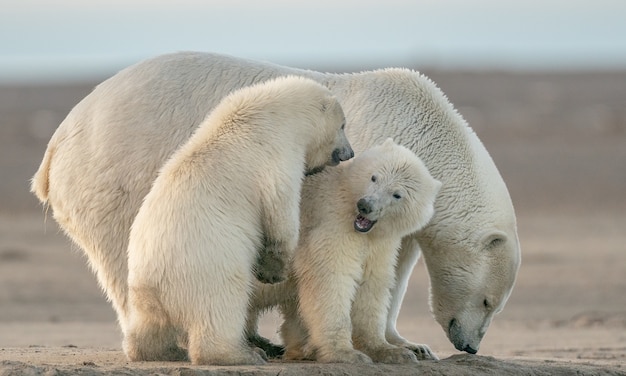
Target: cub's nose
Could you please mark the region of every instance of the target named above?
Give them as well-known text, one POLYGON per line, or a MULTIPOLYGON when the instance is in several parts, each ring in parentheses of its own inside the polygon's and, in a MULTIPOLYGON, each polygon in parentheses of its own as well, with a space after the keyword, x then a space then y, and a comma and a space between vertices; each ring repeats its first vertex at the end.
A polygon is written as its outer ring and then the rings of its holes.
POLYGON ((340 161, 345 161, 350 159, 354 157, 354 153, 351 147, 343 147, 345 148, 341 148, 335 149, 332 153, 332 159, 334 163, 339 164, 340 161))
POLYGON ((372 212, 372 208, 370 203, 366 199, 362 198, 357 202, 357 207, 360 214, 365 215, 369 214, 372 212))

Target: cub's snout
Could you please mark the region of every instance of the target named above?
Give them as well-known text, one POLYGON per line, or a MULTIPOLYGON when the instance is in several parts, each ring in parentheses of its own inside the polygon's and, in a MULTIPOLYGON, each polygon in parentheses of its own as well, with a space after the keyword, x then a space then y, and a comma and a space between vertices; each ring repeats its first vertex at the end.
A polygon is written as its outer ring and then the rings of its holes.
POLYGON ((372 213, 373 209, 371 202, 365 198, 361 198, 357 203, 358 214, 355 219, 354 224, 355 230, 364 233, 366 233, 370 231, 376 223, 376 220, 372 220, 366 217, 368 215, 372 213))

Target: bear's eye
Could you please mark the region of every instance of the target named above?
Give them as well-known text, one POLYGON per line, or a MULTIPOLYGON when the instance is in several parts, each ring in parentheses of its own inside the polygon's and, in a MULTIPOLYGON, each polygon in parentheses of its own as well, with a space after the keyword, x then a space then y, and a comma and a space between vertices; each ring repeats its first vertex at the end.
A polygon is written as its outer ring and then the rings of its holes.
POLYGON ((484 299, 483 304, 486 309, 490 309, 490 304, 488 300, 486 299, 484 299))
POLYGON ((377 179, 376 175, 372 175, 371 180, 372 182, 376 182, 377 180, 377 179))
POLYGON ((493 238, 495 239, 491 240, 488 246, 489 249, 492 249, 500 246, 504 243, 504 239, 500 238, 493 238))
POLYGON ((393 194, 393 197, 398 200, 402 198, 402 196, 398 193, 397 192, 393 194))
POLYGON ((341 126, 341 130, 344 130, 345 128, 346 123, 344 121, 341 126))

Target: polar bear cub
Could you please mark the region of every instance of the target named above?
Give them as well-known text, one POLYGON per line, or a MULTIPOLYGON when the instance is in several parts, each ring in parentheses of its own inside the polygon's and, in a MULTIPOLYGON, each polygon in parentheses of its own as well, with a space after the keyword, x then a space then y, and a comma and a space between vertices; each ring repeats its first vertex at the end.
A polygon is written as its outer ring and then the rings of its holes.
POLYGON ((285 344, 285 357, 289 359, 313 358, 323 362, 380 362, 393 363, 418 362, 412 350, 387 343, 385 336, 386 321, 390 302, 390 290, 394 285, 394 268, 402 237, 415 232, 425 226, 434 213, 434 201, 442 183, 433 178, 420 159, 410 150, 387 139, 384 143, 366 151, 350 161, 307 178, 303 186, 301 206, 301 237, 294 255, 291 274, 292 278, 283 284, 283 288, 290 289, 297 288, 297 299, 284 299, 282 309, 285 319, 281 327, 281 335, 285 344))
POLYGON ((244 328, 251 287, 256 275, 260 281, 275 282, 283 278, 283 266, 290 257, 298 242, 300 190, 305 172, 337 164, 352 157, 353 153, 344 133, 345 118, 342 109, 329 90, 312 80, 296 77, 284 77, 238 90, 227 96, 199 126, 189 140, 174 153, 161 169, 142 205, 131 228, 128 251, 130 321, 124 337, 124 351, 130 360, 177 360, 189 358, 193 364, 263 364, 263 358, 248 346, 244 336, 244 328))

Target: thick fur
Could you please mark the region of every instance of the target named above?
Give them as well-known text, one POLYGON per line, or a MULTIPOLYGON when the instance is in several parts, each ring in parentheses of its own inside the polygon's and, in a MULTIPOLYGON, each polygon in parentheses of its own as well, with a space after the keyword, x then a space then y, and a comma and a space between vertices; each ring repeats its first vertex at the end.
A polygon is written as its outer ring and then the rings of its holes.
MULTIPOLYGON (((313 358, 323 362, 373 362, 397 363, 418 362, 415 354, 409 349, 390 344, 385 337, 386 322, 391 297, 390 291, 395 282, 394 267, 402 238, 422 228, 433 215, 435 198, 441 183, 432 178, 425 166, 414 153, 388 139, 381 145, 368 150, 350 161, 307 178, 303 186, 301 208, 301 231, 299 243, 294 255, 292 272, 293 280, 273 287, 297 288, 298 299, 286 300, 282 307, 285 320, 281 328, 281 334, 286 347, 285 359, 313 358), (357 230, 355 221, 374 226, 357 230)), ((282 290, 281 295, 290 294, 282 290)))
POLYGON ((284 268, 297 244, 299 231, 299 208, 301 185, 306 168, 317 169, 333 163, 332 155, 351 155, 352 151, 343 131, 345 120, 340 105, 326 88, 312 80, 294 76, 269 81, 236 91, 224 99, 199 127, 187 142, 176 151, 159 172, 132 225, 128 249, 129 318, 125 332, 124 349, 130 360, 184 360, 184 351, 176 346, 181 337, 186 344, 193 364, 261 364, 265 361, 246 344, 244 332, 255 263, 257 276, 272 283, 284 279, 284 268))
POLYGON ((39 199, 50 206, 59 225, 84 251, 94 272, 116 311, 120 327, 125 331, 129 315, 126 259, 127 239, 131 224, 159 169, 174 150, 187 140, 197 126, 223 97, 235 89, 278 76, 293 74, 309 77, 329 87, 341 104, 347 119, 346 134, 357 154, 391 137, 418 155, 434 177, 443 184, 437 198, 435 215, 426 228, 403 239, 396 270, 397 283, 391 291, 392 299, 387 322, 387 340, 414 349, 422 359, 434 357, 427 347, 408 342, 396 331, 396 321, 412 270, 422 252, 429 271, 431 290, 430 304, 436 319, 458 350, 476 351, 494 314, 502 309, 513 287, 520 261, 520 254, 514 210, 505 184, 487 151, 474 133, 437 86, 424 75, 405 69, 389 69, 342 75, 324 74, 215 54, 190 52, 164 55, 131 66, 100 84, 71 111, 50 140, 41 165, 32 182, 32 189, 39 199))

